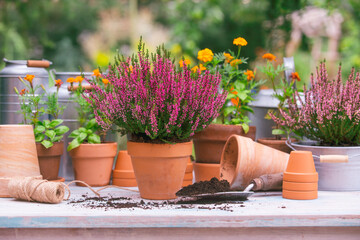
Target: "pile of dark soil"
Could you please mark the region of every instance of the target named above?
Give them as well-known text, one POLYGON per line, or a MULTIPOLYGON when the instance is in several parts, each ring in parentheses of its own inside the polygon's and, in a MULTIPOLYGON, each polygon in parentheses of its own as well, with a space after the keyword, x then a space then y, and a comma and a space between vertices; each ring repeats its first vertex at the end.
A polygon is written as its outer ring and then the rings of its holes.
POLYGON ((214 177, 209 181, 203 181, 197 182, 193 184, 183 188, 176 193, 177 196, 191 196, 200 194, 213 193, 222 192, 226 192, 230 191, 230 185, 228 181, 226 180, 221 180, 221 181, 214 177))

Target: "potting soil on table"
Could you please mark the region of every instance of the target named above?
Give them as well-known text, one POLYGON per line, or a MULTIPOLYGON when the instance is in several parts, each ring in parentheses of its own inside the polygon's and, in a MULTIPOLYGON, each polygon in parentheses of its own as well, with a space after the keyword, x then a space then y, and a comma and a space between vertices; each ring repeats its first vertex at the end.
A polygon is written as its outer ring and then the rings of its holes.
POLYGON ((183 188, 176 193, 177 196, 191 196, 201 194, 213 193, 222 192, 226 192, 230 191, 230 185, 228 181, 226 180, 221 180, 221 181, 214 177, 209 181, 203 181, 197 182, 193 184, 183 188))

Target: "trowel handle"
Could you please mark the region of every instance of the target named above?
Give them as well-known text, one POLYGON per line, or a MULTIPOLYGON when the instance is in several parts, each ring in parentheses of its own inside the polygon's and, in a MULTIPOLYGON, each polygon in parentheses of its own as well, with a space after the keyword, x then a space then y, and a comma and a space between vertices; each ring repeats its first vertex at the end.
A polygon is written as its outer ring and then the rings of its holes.
POLYGON ((51 63, 49 61, 43 60, 28 60, 27 62, 27 66, 30 67, 48 68, 49 67, 51 63))
POLYGON ((280 190, 282 189, 283 173, 275 173, 277 174, 273 174, 263 175, 257 178, 253 179, 251 183, 255 184, 254 185, 253 189, 254 191, 265 190, 280 190))

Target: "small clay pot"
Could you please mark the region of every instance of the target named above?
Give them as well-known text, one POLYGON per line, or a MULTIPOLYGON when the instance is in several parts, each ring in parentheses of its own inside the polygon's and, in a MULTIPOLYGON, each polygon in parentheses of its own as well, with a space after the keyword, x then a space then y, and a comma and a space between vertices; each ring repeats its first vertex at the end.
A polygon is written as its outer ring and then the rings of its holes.
POLYGON ((64 143, 62 142, 55 142, 52 147, 48 148, 46 148, 40 143, 36 143, 36 146, 38 157, 40 169, 40 172, 44 179, 52 181, 54 180, 58 180, 58 175, 60 164, 61 157, 64 151, 64 143))
POLYGON ((284 172, 283 176, 283 180, 286 181, 292 182, 296 182, 311 183, 318 182, 318 174, 317 172, 313 173, 294 173, 284 172))
POLYGON ((214 177, 220 179, 220 164, 194 163, 194 170, 195 178, 195 182, 205 181, 209 180, 214 177))
POLYGON ((117 178, 130 179, 135 179, 135 176, 134 171, 128 170, 115 170, 117 169, 113 170, 113 178, 117 178))
MULTIPOLYGON (((117 151, 117 142, 109 142, 111 143, 91 144, 82 144, 78 147, 70 151, 69 154, 71 156, 74 169, 75 179, 76 180, 84 181, 91 186, 104 186, 109 184, 110 180, 111 172, 113 164, 117 151)), ((86 186, 80 183, 75 183, 79 186, 86 186)))
POLYGON ((113 178, 112 183, 113 185, 125 187, 136 187, 137 185, 136 179, 134 178, 129 179, 123 178, 113 178))
MULTIPOLYGON (((291 148, 286 145, 286 138, 283 138, 279 140, 277 140, 273 138, 259 138, 261 139, 257 139, 257 142, 267 146, 278 150, 286 153, 290 153, 292 150, 291 148)), ((292 138, 291 137, 291 142, 296 142, 296 139, 292 138)))
POLYGON ((318 191, 292 191, 283 189, 282 194, 283 198, 297 200, 310 200, 317 199, 318 197, 318 191))
POLYGON ((126 187, 136 187, 137 185, 135 175, 132 164, 131 159, 131 158, 126 150, 122 150, 124 151, 119 151, 116 162, 115 167, 113 171, 113 177, 112 184, 117 186, 126 187))
POLYGON ((176 197, 175 193, 180 189, 183 183, 184 175, 189 158, 192 153, 192 142, 179 143, 173 144, 157 144, 133 142, 129 141, 127 142, 128 153, 131 157, 138 187, 142 198, 156 200, 162 200, 175 199, 176 197))
POLYGON ((183 187, 185 187, 191 185, 193 183, 191 179, 191 181, 185 181, 184 179, 182 186, 183 187))
POLYGON ((292 151, 290 154, 289 161, 286 170, 287 173, 315 173, 316 171, 314 161, 312 156, 312 152, 308 151, 292 151))
POLYGON ((295 191, 317 191, 318 189, 318 183, 316 182, 305 183, 303 182, 299 183, 297 182, 293 182, 283 181, 283 183, 282 188, 286 190, 295 191))
POLYGON ((184 181, 192 181, 193 177, 193 173, 191 172, 187 173, 185 173, 184 178, 183 182, 184 181))

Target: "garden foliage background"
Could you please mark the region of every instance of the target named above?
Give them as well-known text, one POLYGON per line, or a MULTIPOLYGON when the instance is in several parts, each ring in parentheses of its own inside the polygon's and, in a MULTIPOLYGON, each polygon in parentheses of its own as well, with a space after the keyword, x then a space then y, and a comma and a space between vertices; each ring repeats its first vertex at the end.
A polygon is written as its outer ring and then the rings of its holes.
MULTIPOLYGON (((280 58, 286 54, 286 47, 290 39, 292 27, 290 16, 292 12, 312 6, 328 10, 329 14, 339 12, 343 17, 341 38, 338 49, 339 54, 338 61, 343 63, 344 75, 348 74, 351 66, 360 67, 360 0, 225 0, 109 0, 105 1, 87 0, 49 0, 45 1, 31 0, 0 0, 0 58, 15 59, 47 59, 55 63, 52 67, 59 71, 78 71, 80 67, 86 72, 97 66, 106 66, 112 59, 117 50, 130 55, 134 50, 140 35, 142 35, 149 46, 153 47, 165 41, 167 47, 177 56, 185 55, 195 61, 198 49, 209 48, 215 52, 224 51, 232 47, 232 40, 239 36, 244 37, 249 43, 242 51, 242 56, 249 56, 250 66, 256 66, 264 51, 272 52, 280 58)), ((309 74, 318 63, 312 61, 311 50, 313 39, 302 35, 302 40, 294 55, 297 70, 304 81, 307 81, 309 74)), ((5 65, 1 62, 0 69, 5 65)))

